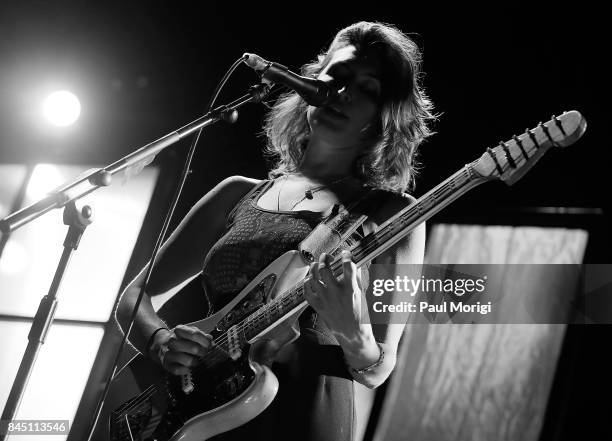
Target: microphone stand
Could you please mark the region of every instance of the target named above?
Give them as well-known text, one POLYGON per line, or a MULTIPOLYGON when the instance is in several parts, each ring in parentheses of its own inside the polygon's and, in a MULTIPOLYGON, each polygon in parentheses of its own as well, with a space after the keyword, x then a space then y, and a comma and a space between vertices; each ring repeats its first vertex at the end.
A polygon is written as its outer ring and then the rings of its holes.
MULTIPOLYGON (((5 235, 34 220, 52 209, 64 207, 64 223, 70 227, 64 242, 64 250, 47 295, 43 297, 33 321, 28 337, 29 342, 27 346, 1 417, 2 422, 13 420, 17 412, 40 348, 53 321, 58 302, 56 294, 73 251, 77 249, 78 244, 87 225, 92 222, 92 209, 87 205, 79 212, 76 208, 75 201, 100 187, 111 185, 112 175, 132 167, 142 167, 151 162, 156 154, 185 137, 220 120, 234 122, 237 117, 237 109, 250 102, 258 103, 264 99, 270 90, 270 86, 263 83, 251 87, 248 93, 228 104, 217 107, 201 117, 166 135, 138 149, 106 167, 94 170, 55 190, 46 197, 0 220, 0 231, 5 235)), ((0 433, 0 441, 4 441, 9 433, 0 433)))

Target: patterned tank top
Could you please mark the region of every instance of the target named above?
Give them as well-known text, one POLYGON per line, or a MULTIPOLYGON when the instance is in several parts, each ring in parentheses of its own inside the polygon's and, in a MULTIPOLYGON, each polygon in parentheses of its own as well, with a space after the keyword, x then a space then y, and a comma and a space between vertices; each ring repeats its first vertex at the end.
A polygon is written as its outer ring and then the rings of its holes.
POLYGON ((264 209, 258 205, 259 196, 269 188, 273 181, 262 181, 238 203, 228 216, 226 232, 209 251, 203 263, 202 281, 204 289, 214 310, 218 310, 237 295, 240 291, 268 265, 278 257, 287 251, 297 249, 299 244, 323 218, 323 214, 310 211, 280 211, 264 209))

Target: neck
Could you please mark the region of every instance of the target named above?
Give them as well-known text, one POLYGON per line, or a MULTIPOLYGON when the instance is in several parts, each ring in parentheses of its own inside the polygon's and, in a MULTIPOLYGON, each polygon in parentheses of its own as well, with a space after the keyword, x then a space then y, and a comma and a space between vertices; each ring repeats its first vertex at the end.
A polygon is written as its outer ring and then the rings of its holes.
POLYGON ((301 162, 298 168, 300 173, 310 179, 322 182, 327 182, 353 174, 353 165, 357 155, 360 150, 359 146, 341 146, 313 137, 308 142, 301 162))

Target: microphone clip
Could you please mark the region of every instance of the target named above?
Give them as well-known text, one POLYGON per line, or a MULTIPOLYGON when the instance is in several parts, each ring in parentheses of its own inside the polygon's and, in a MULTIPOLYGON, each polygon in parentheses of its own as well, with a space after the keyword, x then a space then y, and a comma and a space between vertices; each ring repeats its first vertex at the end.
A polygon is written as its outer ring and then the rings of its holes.
POLYGON ((262 82, 258 84, 251 86, 248 91, 252 98, 252 102, 259 103, 263 101, 271 91, 271 83, 268 81, 262 78, 262 82))

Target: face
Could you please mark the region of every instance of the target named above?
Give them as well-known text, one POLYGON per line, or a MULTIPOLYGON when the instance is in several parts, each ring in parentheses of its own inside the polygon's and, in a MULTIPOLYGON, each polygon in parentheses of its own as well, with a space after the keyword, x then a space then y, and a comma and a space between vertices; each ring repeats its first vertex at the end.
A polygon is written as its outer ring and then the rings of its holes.
POLYGON ((355 47, 351 45, 337 50, 333 53, 330 61, 320 73, 318 79, 332 84, 339 92, 338 97, 327 106, 317 108, 309 105, 307 112, 307 116, 311 131, 311 136, 317 137, 340 147, 364 146, 366 140, 371 138, 379 119, 381 91, 381 69, 379 60, 374 56, 357 56, 355 47))

